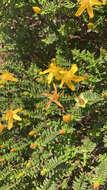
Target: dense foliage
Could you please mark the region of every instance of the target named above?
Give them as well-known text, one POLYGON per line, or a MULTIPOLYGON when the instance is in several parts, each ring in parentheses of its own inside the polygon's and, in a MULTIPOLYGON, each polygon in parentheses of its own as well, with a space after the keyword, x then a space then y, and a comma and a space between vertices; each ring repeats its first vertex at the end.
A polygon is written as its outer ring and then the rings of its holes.
POLYGON ((0 3, 0 111, 0 190, 30 190, 106 190, 107 188, 107 106, 107 89, 106 72, 107 68, 106 64, 107 58, 106 43, 105 45, 106 35, 106 0, 82 0, 78 1, 74 0, 19 0, 1 0, 0 3))

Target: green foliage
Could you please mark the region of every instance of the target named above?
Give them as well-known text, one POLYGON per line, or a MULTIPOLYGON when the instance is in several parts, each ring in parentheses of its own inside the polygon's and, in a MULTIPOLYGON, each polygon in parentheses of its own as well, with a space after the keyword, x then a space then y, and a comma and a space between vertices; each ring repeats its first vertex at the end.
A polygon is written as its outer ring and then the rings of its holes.
POLYGON ((73 189, 76 190, 83 190, 87 189, 87 183, 85 181, 85 174, 83 174, 85 173, 81 174, 79 178, 75 177, 75 180, 73 184, 73 189))
POLYGON ((94 190, 97 183, 99 189, 107 190, 106 180, 107 178, 107 155, 106 151, 107 145, 107 121, 106 117, 107 113, 106 105, 107 99, 106 74, 106 67, 107 53, 105 43, 105 28, 106 30, 105 16, 106 6, 103 5, 94 7, 95 16, 91 21, 94 25, 92 29, 88 29, 87 25, 90 21, 86 11, 79 17, 74 16, 79 6, 78 2, 74 0, 58 0, 54 1, 50 0, 31 0, 27 1, 23 0, 19 1, 13 0, 0 0, 0 82, 2 73, 6 69, 9 73, 13 73, 18 80, 17 82, 7 80, 4 84, 0 83, 0 185, 0 190, 25 190, 88 190, 94 190), (48 63, 56 63, 56 66, 69 70, 74 63, 78 66, 77 76, 87 76, 80 82, 73 81, 76 88, 74 92, 65 85, 60 89, 59 87, 60 81, 54 77, 53 81, 56 85, 59 94, 64 90, 64 94, 57 100, 65 107, 62 109, 56 104, 52 102, 48 110, 44 109, 48 98, 43 96, 44 93, 50 94, 54 93, 53 84, 47 85, 47 75, 40 75, 40 72, 48 69, 48 63), (8 121, 3 119, 4 112, 8 111, 13 104, 13 111, 20 107, 24 108, 17 114, 23 119, 20 121, 13 119, 13 125, 12 129, 8 130, 8 121), (71 115, 71 121, 67 123, 63 121, 63 115, 71 115), (41 11, 39 14, 33 11, 34 6, 40 7, 41 11), (2 125, 6 125, 2 131, 2 125), (33 130, 34 134, 30 135, 33 130), (78 105, 76 101, 77 97, 78 105))

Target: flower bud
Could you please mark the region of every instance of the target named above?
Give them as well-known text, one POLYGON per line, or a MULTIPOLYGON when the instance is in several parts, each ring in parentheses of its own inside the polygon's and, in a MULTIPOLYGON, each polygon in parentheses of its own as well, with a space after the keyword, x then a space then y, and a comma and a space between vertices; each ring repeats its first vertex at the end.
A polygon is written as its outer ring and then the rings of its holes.
POLYGON ((71 116, 69 115, 65 115, 63 116, 63 120, 65 123, 69 123, 71 120, 71 116))
POLYGON ((36 14, 40 13, 41 9, 38 7, 32 7, 34 12, 38 13, 36 14))

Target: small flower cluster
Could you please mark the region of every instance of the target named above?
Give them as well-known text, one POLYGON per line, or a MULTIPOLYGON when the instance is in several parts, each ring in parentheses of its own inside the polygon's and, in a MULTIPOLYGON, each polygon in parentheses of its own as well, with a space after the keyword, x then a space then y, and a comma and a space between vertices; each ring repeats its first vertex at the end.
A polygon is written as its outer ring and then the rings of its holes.
POLYGON ((62 68, 58 66, 57 67, 55 63, 50 63, 49 68, 46 70, 42 72, 39 73, 42 75, 48 73, 49 73, 48 78, 48 83, 49 85, 52 81, 53 77, 57 78, 55 79, 57 80, 61 80, 60 87, 61 89, 63 86, 65 82, 67 86, 73 91, 75 91, 75 88, 72 82, 70 81, 79 82, 85 79, 86 77, 86 75, 82 76, 78 76, 74 74, 78 71, 78 68, 76 64, 73 64, 71 68, 68 70, 62 68))
MULTIPOLYGON (((87 76, 89 75, 79 76, 75 75, 75 74, 78 70, 78 68, 76 64, 73 64, 69 70, 64 69, 58 66, 57 67, 55 63, 50 63, 49 68, 46 70, 42 72, 40 72, 40 76, 41 75, 49 73, 48 76, 47 81, 48 79, 48 84, 50 84, 51 83, 53 78, 55 77, 55 79, 59 81, 60 79, 61 81, 60 86, 58 87, 62 88, 64 84, 64 83, 73 91, 75 91, 75 87, 73 83, 70 81, 79 82, 89 77, 87 76)), ((51 94, 44 93, 43 96, 45 96, 49 98, 50 99, 45 108, 46 108, 46 110, 48 109, 51 103, 52 102, 56 103, 59 107, 64 108, 58 101, 59 97, 61 97, 63 93, 63 92, 60 94, 57 93, 57 89, 55 84, 53 84, 53 86, 55 90, 54 94, 53 95, 51 94)))

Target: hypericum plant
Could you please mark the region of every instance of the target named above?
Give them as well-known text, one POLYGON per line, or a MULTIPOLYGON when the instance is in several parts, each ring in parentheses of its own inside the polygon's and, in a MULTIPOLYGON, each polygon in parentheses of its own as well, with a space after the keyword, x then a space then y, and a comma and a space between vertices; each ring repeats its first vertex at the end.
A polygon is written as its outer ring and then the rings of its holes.
POLYGON ((75 14, 78 5, 77 1, 65 0, 49 1, 51 0, 32 0, 24 1, 2 0, 0 3, 0 45, 0 49, 1 55, 5 55, 2 60, 8 61, 0 65, 0 72, 6 70, 11 73, 14 73, 19 82, 9 81, 3 84, 3 88, 0 88, 0 172, 0 190, 6 190, 10 189, 15 190, 22 190, 26 189, 37 190, 87 190, 102 189, 106 190, 107 168, 106 170, 107 160, 106 150, 107 144, 106 100, 106 63, 105 38, 106 20, 105 16, 106 6, 94 6, 95 14, 93 20, 94 27, 89 30, 87 25, 90 21, 86 13, 77 18, 75 14), (7 131, 4 123, 9 121, 1 119, 6 109, 10 116, 17 118, 18 114, 13 112, 19 107, 23 107, 23 111, 19 112, 21 120, 20 122, 13 120, 14 127, 7 131), (63 85, 64 92, 63 97, 57 90, 58 83, 63 80, 66 84, 73 81, 74 83, 81 79, 81 77, 88 80, 82 80, 81 84, 76 83, 75 93, 63 85), (44 76, 39 74, 41 70, 48 74, 48 84, 50 84, 54 78, 56 83, 54 93, 52 85, 47 85, 44 76), (43 109, 47 99, 43 96, 44 91, 52 103, 49 109, 43 109), (43 69, 50 60, 53 65, 50 64, 47 70, 43 69), (56 100, 59 104, 65 108, 61 109, 55 103, 56 100), (74 72, 77 70, 77 64, 79 69, 77 77, 74 72), (36 14, 31 8, 36 6, 36 14), (14 110, 10 110, 10 105, 14 105, 14 110), (71 73, 72 66, 74 68, 71 73), (59 102, 59 95, 60 99, 61 104, 59 102), (77 101, 74 100, 77 96, 77 101), (37 14, 37 7, 39 8, 37 14))

